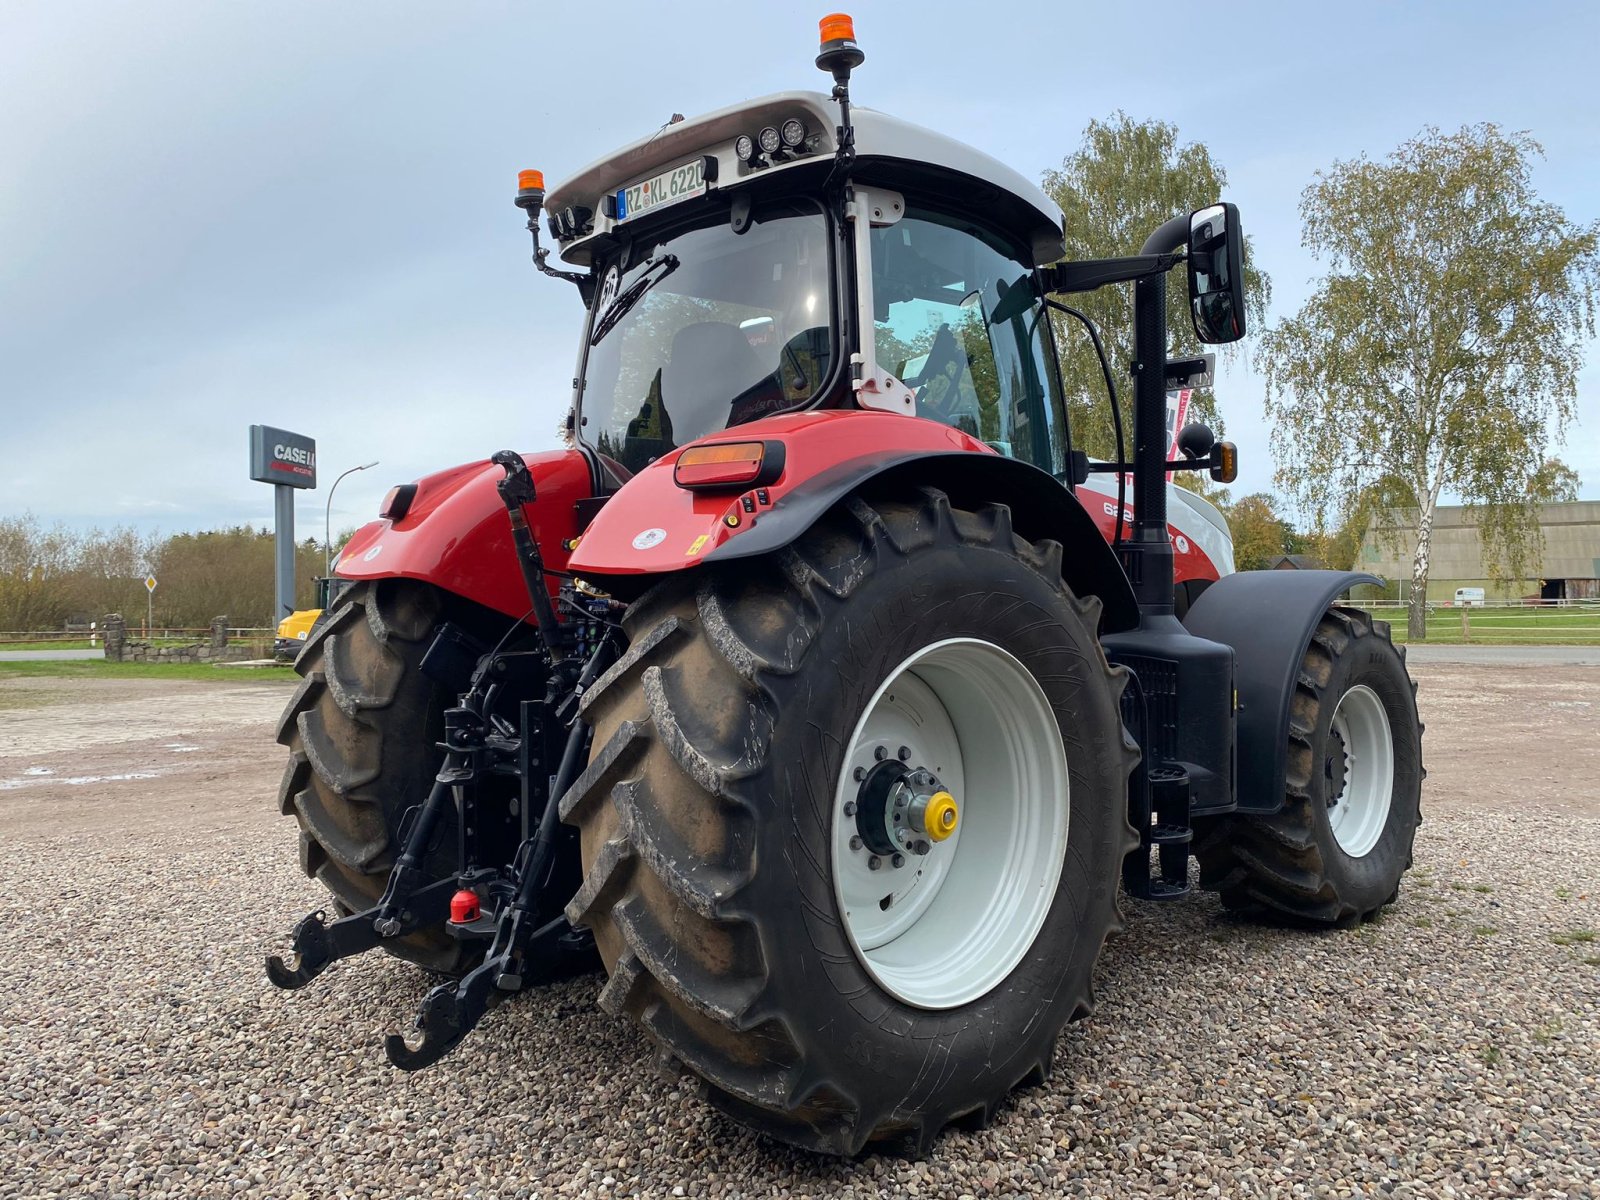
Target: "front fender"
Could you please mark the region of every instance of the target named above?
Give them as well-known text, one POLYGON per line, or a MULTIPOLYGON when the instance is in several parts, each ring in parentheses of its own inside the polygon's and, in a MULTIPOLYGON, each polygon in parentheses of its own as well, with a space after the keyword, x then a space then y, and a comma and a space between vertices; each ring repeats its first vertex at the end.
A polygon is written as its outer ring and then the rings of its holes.
POLYGON ((1265 570, 1231 573, 1211 585, 1189 609, 1183 623, 1191 634, 1231 646, 1235 653, 1237 768, 1236 794, 1239 811, 1269 813, 1278 811, 1284 802, 1290 706, 1301 665, 1319 621, 1334 599, 1358 584, 1381 584, 1376 577, 1366 573, 1316 570, 1265 570))
POLYGON ((679 452, 666 455, 630 480, 594 519, 571 558, 571 570, 586 577, 611 577, 607 586, 621 593, 631 592, 629 577, 655 576, 772 552, 794 542, 834 505, 869 482, 905 487, 936 486, 960 506, 1007 503, 1017 533, 1031 540, 1051 538, 1063 545, 1063 577, 1077 594, 1100 596, 1104 606, 1104 630, 1129 629, 1138 620, 1136 603, 1121 567, 1091 518, 1066 487, 1034 466, 999 455, 981 442, 938 421, 847 409, 783 415, 743 425, 705 440, 781 440, 786 449, 783 475, 765 488, 742 492, 693 492, 675 485, 672 469, 679 452))
MULTIPOLYGON (((456 467, 418 479, 415 499, 399 521, 380 519, 359 529, 341 552, 335 575, 350 580, 396 577, 426 581, 512 617, 524 616, 530 604, 513 543, 509 518, 495 485, 505 475, 501 468, 485 460, 456 467)), ((536 484, 537 498, 525 511, 546 566, 554 571, 566 570, 568 554, 565 544, 579 534, 578 502, 594 494, 589 460, 578 450, 562 450, 523 455, 536 484)), ((553 598, 560 580, 549 579, 553 598)))

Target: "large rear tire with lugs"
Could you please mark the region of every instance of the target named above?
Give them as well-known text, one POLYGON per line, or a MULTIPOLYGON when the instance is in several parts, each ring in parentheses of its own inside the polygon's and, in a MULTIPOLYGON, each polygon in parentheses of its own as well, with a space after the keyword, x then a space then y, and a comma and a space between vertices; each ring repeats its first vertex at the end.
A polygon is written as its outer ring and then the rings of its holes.
POLYGON ((1397 897, 1402 875, 1412 865, 1413 845, 1420 818, 1422 726, 1402 652, 1391 642, 1388 626, 1359 609, 1335 606, 1322 617, 1305 652, 1291 704, 1285 797, 1281 811, 1271 815, 1235 815, 1209 820, 1196 833, 1202 886, 1219 893, 1225 906, 1282 924, 1347 927, 1372 918, 1397 897))
POLYGON ((926 489, 910 499, 849 500, 786 551, 667 580, 633 605, 625 619, 630 648, 583 701, 595 731, 590 765, 562 800, 562 816, 580 828, 585 879, 567 914, 593 931, 610 976, 599 1001, 607 1011, 632 1015, 664 1050, 667 1064, 697 1074, 711 1105, 764 1133, 813 1150, 853 1155, 869 1144, 924 1149, 950 1121, 985 1122, 1015 1086, 1044 1079, 1060 1028, 1091 1009, 1093 964, 1116 925, 1119 864, 1137 840, 1127 820, 1126 778, 1138 756, 1119 719, 1123 672, 1108 665, 1097 640, 1098 601, 1073 597, 1060 579, 1060 545, 1014 537, 1008 508, 954 509, 942 493, 926 489))
MULTIPOLYGON (((279 790, 280 809, 300 825, 299 858, 303 871, 325 884, 344 913, 370 907, 381 896, 398 846, 395 838, 406 810, 424 800, 441 759, 442 715, 451 699, 417 669, 442 613, 444 595, 429 585, 407 580, 387 579, 355 583, 343 592, 297 656, 294 669, 304 678, 280 720, 277 737, 291 752, 279 790)), ((384 950, 439 972, 456 975, 468 965, 461 942, 433 929, 382 942, 384 950)), ((444 824, 425 866, 437 878, 456 870, 453 814, 444 824)))

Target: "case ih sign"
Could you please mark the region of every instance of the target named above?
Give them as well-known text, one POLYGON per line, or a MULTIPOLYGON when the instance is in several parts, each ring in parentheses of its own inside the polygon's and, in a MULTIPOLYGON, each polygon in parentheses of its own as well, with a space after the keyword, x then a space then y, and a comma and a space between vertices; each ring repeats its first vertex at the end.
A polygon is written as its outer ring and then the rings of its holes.
POLYGON ((316 456, 314 439, 290 432, 262 425, 251 425, 250 430, 250 479, 257 481, 299 488, 316 488, 316 456))

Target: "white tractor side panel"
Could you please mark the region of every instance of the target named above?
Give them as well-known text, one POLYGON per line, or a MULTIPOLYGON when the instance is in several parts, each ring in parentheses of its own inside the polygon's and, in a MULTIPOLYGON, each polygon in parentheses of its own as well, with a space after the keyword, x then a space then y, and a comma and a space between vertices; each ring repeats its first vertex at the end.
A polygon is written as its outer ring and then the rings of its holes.
MULTIPOLYGON (((1175 554, 1197 553, 1205 556, 1215 567, 1219 577, 1236 571, 1231 535, 1224 517, 1215 507, 1197 494, 1169 483, 1167 487, 1168 525, 1174 539, 1175 554), (1188 550, 1177 541, 1181 537, 1190 546, 1188 550)), ((1092 492, 1107 499, 1106 511, 1114 517, 1117 486, 1114 474, 1094 474, 1079 490, 1092 492)), ((1134 514, 1132 478, 1126 486, 1125 511, 1130 522, 1134 514)))

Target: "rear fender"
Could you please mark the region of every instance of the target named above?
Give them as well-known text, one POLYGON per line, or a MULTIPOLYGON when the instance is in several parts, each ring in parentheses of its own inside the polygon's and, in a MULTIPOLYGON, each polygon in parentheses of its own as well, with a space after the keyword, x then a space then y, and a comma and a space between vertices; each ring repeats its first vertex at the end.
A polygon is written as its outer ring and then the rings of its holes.
MULTIPOLYGON (((417 492, 405 514, 397 522, 382 518, 359 529, 341 552, 335 575, 344 579, 407 578, 428 582, 511 617, 525 616, 530 604, 514 545, 508 515, 495 485, 505 472, 488 461, 479 460, 418 479, 417 492)), ((557 572, 566 569, 569 553, 566 546, 580 531, 579 502, 594 494, 590 460, 579 450, 561 450, 524 455, 536 485, 537 498, 525 511, 546 567, 557 572)), ((559 579, 546 577, 553 598, 559 591, 559 579)))
POLYGON ((1063 577, 1076 594, 1101 597, 1104 631, 1129 628, 1137 622, 1137 606, 1121 566, 1089 515, 1066 486, 1031 465, 999 455, 982 442, 938 422, 892 414, 835 410, 779 416, 739 426, 708 440, 782 440, 786 449, 782 476, 766 487, 745 492, 692 492, 675 485, 672 468, 679 452, 668 454, 638 473, 598 514, 571 558, 572 569, 622 595, 637 594, 654 577, 695 567, 768 554, 794 542, 834 505, 861 488, 936 486, 964 508, 998 502, 1010 506, 1014 529, 1027 540, 1054 539, 1063 545, 1063 577))
POLYGON ((1284 803, 1290 707, 1301 665, 1319 621, 1335 599, 1356 585, 1381 583, 1371 574, 1338 571, 1264 570, 1229 574, 1209 586, 1190 608, 1183 623, 1191 634, 1231 646, 1235 652, 1236 722, 1236 796, 1239 812, 1276 813, 1284 803))

